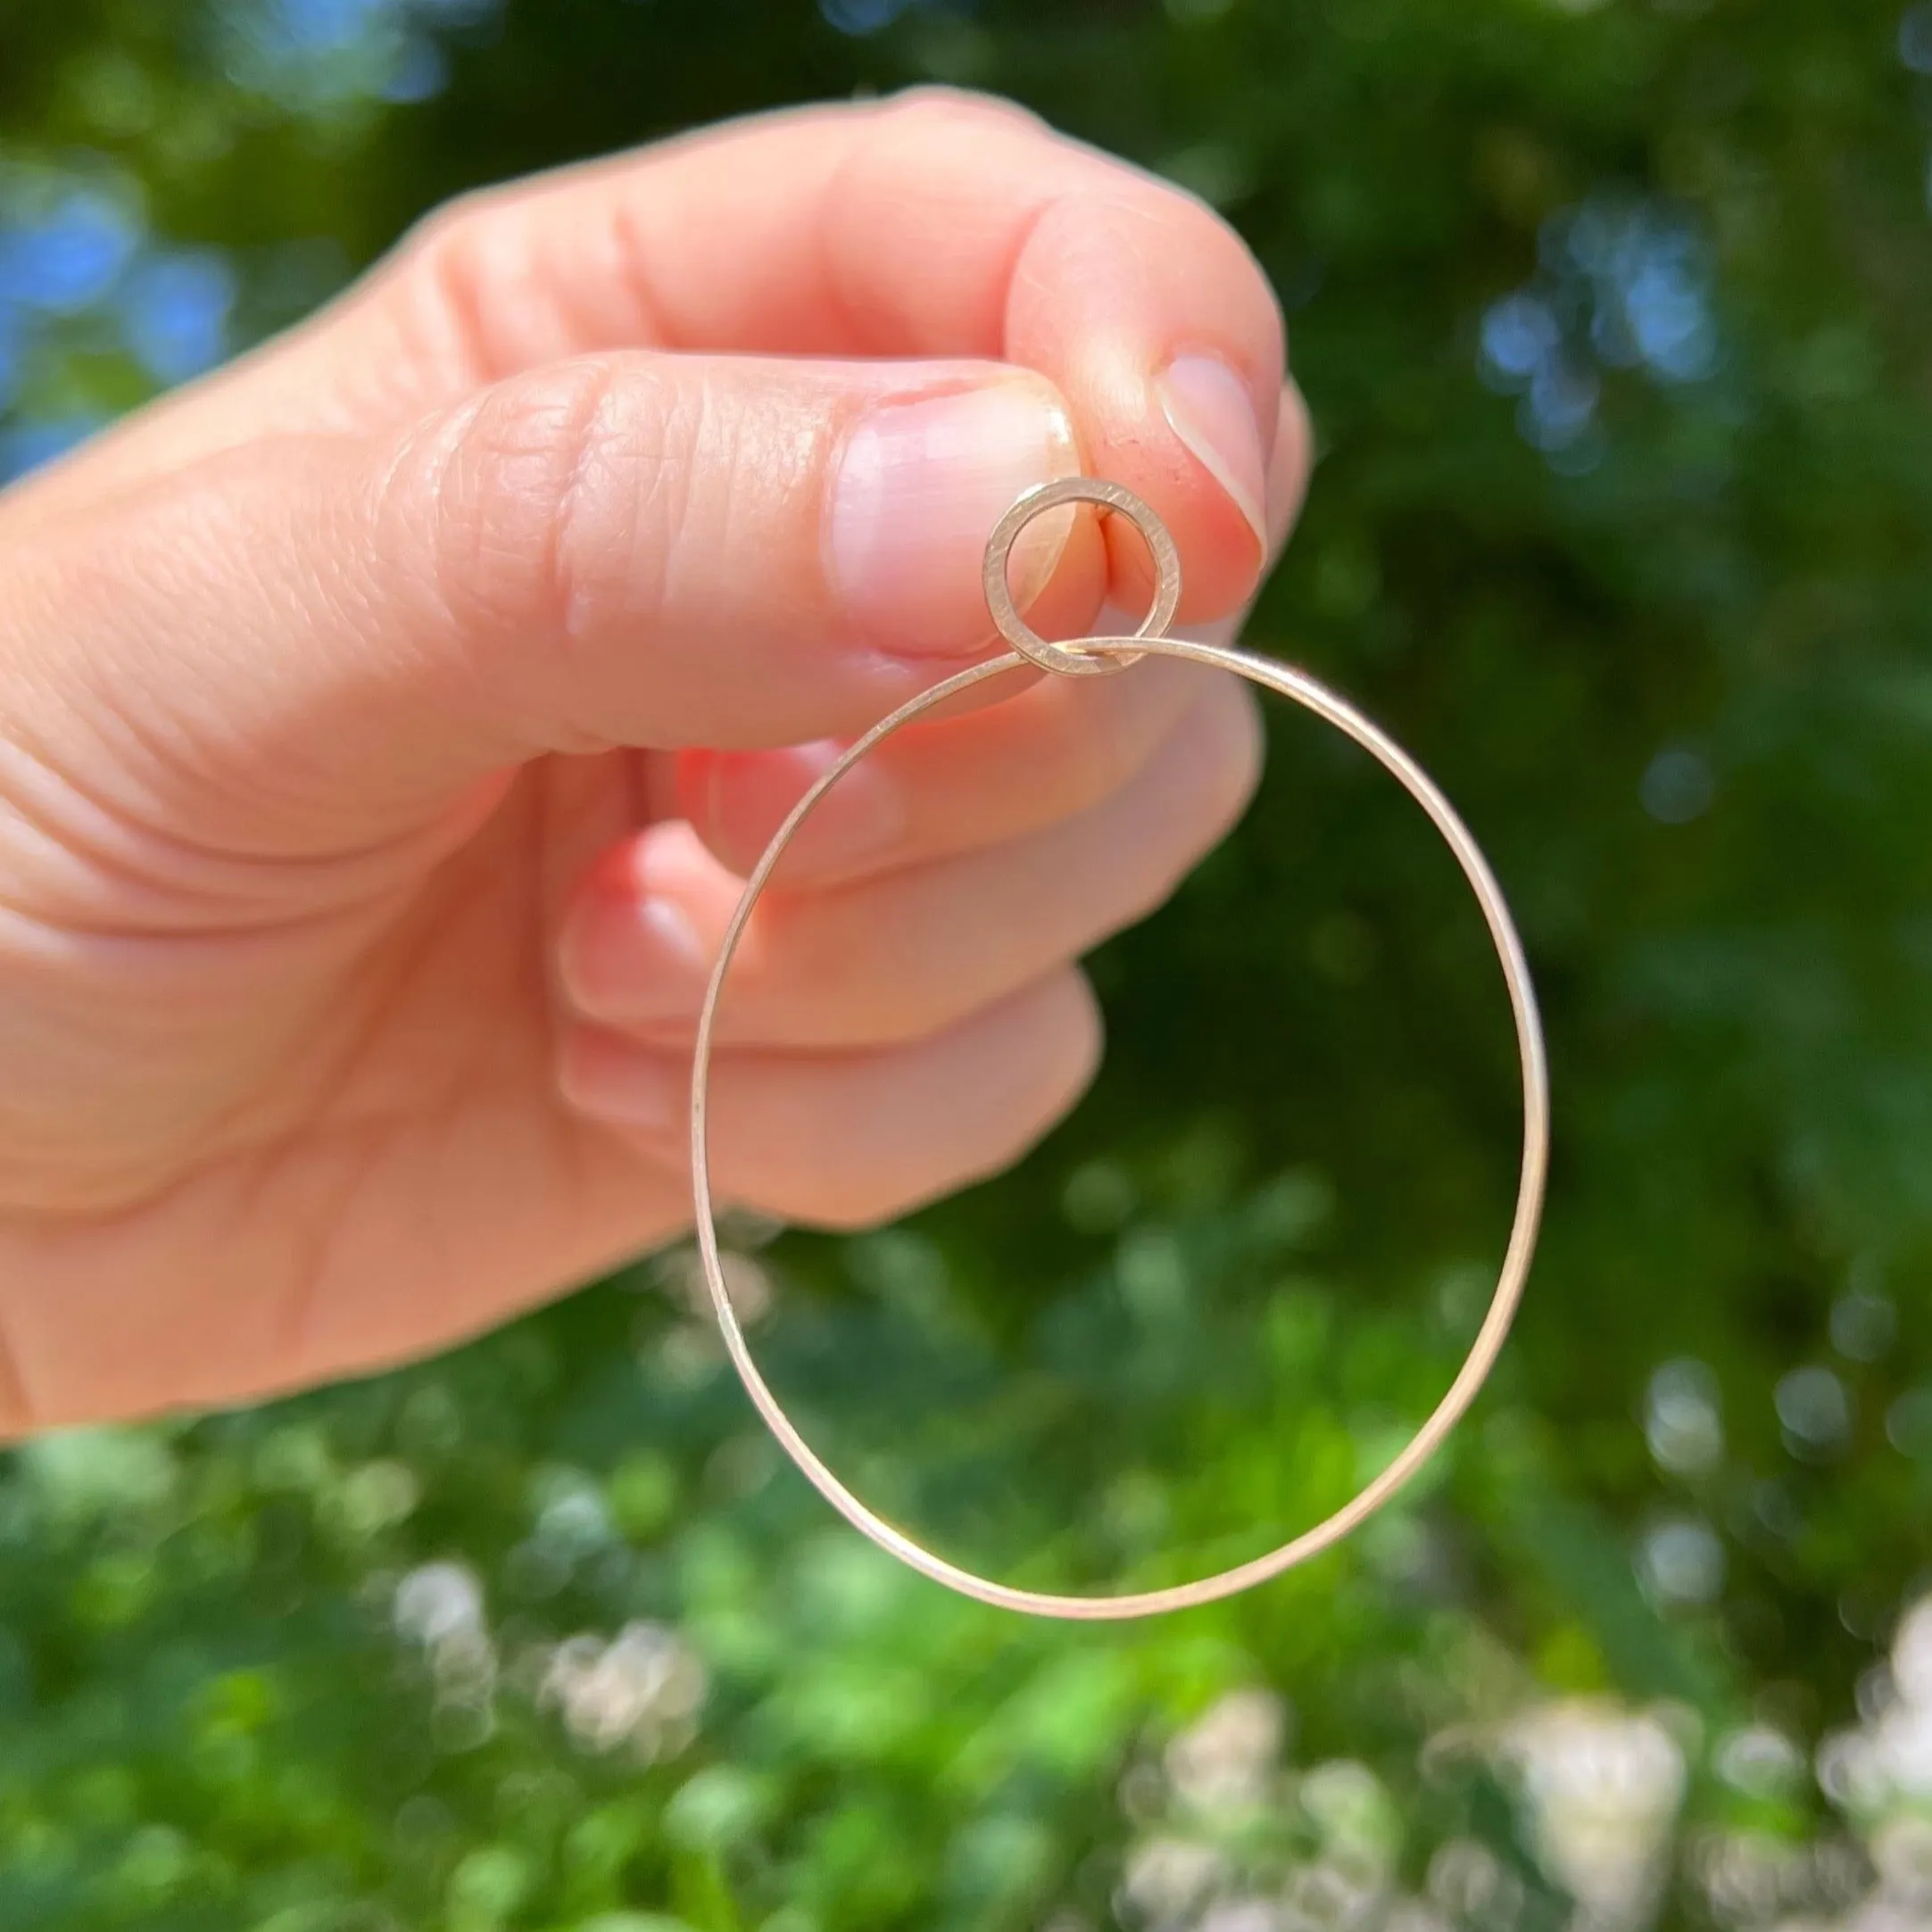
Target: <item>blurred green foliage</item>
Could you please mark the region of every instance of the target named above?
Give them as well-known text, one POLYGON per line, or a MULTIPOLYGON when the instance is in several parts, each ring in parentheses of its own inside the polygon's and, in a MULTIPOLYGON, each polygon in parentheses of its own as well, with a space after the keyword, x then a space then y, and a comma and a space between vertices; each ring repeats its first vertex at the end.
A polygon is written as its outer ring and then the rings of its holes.
MULTIPOLYGON (((1323 454, 1305 525, 1250 635, 1353 691, 1434 769, 1486 842, 1517 906, 1547 1000, 1560 1129, 1549 1232, 1516 1340, 1479 1413, 1405 1503, 1340 1553, 1230 1606, 1126 1629, 1041 1628, 958 1603, 875 1557, 779 1462, 723 1364, 675 1254, 435 1364, 248 1414, 44 1440, 0 1476, 0 1927, 81 1932, 843 1932, 843 1928, 1500 1927, 1927 1923, 1932 1632, 1911 1620, 1932 1546, 1932 375, 1931 12, 1886 0, 87 0, 0 2, 0 457, 12 469, 318 302, 431 203, 469 185, 760 106, 934 79, 999 89, 1205 195, 1242 228, 1281 291, 1323 454)), ((780 1386, 869 1497, 1003 1575, 1082 1588, 1164 1580, 1248 1555, 1333 1505, 1433 1403, 1480 1312, 1514 1177, 1515 1074, 1493 961, 1448 862, 1393 788, 1305 722, 1282 718, 1263 799, 1173 908, 1097 961, 1113 1038, 1096 1095, 1022 1172, 895 1231, 842 1243, 741 1230, 744 1279, 778 1294, 758 1334, 780 1386)))

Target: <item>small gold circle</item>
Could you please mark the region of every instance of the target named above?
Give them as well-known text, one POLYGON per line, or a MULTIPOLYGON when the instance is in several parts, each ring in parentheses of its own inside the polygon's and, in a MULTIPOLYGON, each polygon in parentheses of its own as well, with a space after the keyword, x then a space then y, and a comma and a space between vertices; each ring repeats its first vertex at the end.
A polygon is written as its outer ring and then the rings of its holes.
POLYGON ((1076 476, 1040 485, 1019 497, 996 525, 987 544, 983 568, 984 594, 997 630, 1012 648, 1038 667, 1066 676, 1104 675, 1136 661, 1140 652, 1104 652, 1055 643, 1038 635, 1019 614, 1012 595, 1008 576, 1010 551, 1021 531, 1038 516, 1067 503, 1088 502, 1129 518, 1144 539, 1155 567, 1156 588, 1152 607, 1134 635, 1134 641, 1165 635, 1179 607, 1181 571, 1177 548, 1163 520, 1143 500, 1116 483, 1076 476))
MULTIPOLYGON (((1421 766, 1377 725, 1318 681, 1295 667, 1231 648, 1156 634, 1173 616, 1164 593, 1140 635, 1082 639, 1070 675, 1092 675, 1083 653, 1113 666, 1150 653, 1239 675, 1301 706, 1352 738, 1398 781, 1422 808, 1452 850, 1481 910, 1506 983, 1521 1063, 1523 1123, 1519 1185, 1508 1241, 1489 1306, 1460 1371, 1408 1444, 1345 1505, 1289 1541, 1246 1563, 1186 1584, 1112 1596, 1072 1596, 1031 1591, 985 1579, 939 1556, 876 1514, 836 1477, 792 1423, 750 1355, 725 1280, 713 1207, 707 1128, 709 1085, 717 1013, 729 969, 758 900, 800 826, 831 787, 885 738, 955 696, 1031 661, 1052 668, 1061 646, 1013 650, 949 676, 903 703, 855 742, 810 787, 782 824, 745 883, 711 973, 697 1026, 691 1099, 691 1150, 697 1240, 705 1281, 724 1341, 746 1390, 782 1448, 833 1506, 875 1544, 934 1581, 985 1604, 1035 1615, 1081 1621, 1114 1621, 1182 1609, 1224 1598, 1275 1577, 1334 1545, 1389 1500, 1426 1463, 1475 1399, 1502 1348, 1528 1279, 1540 1222, 1549 1153, 1549 1097, 1546 1051, 1533 982, 1502 890, 1472 833, 1421 766)), ((1107 485, 1075 478, 1055 502, 1081 496, 1146 515, 1143 531, 1166 537, 1150 510, 1107 485)), ((1034 496, 1015 507, 1034 512, 1052 505, 1034 496)), ((989 602, 994 561, 989 547, 989 602)))

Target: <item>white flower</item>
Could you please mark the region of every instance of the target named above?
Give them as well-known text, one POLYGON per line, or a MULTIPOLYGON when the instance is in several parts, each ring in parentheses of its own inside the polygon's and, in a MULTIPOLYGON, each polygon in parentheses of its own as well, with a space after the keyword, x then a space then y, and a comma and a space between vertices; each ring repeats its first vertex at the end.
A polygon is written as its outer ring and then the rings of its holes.
POLYGON ((1404 1835, 1401 1820, 1383 1784, 1368 1767, 1352 1760, 1332 1760, 1312 1768, 1300 1780, 1298 1795, 1301 1809, 1315 1825, 1324 1844, 1327 1867, 1359 1878, 1363 1883, 1379 1886, 1398 1853, 1404 1835))
POLYGON ((1803 1754, 1786 1734, 1767 1725, 1756 1724, 1742 1728, 1726 1737, 1716 1751, 1714 1763, 1718 1775, 1734 1788, 1748 1795, 1768 1797, 1789 1793, 1801 1782, 1806 1767, 1803 1754))
POLYGON ((423 1565, 405 1574, 395 1588, 393 1613, 399 1633, 426 1652, 435 1680, 439 1702, 486 1711, 494 1700, 499 1659, 485 1621, 483 1588, 474 1571, 456 1563, 440 1562, 423 1565))
POLYGON ((1900 1696, 1908 1702, 1932 1704, 1932 1596, 1917 1602, 1902 1619, 1894 1638, 1891 1657, 1893 1680, 1900 1696))
POLYGON ((1879 1876, 1882 1895, 1888 1905, 1914 1907, 1920 1925, 1932 1923, 1932 1820, 1907 1812, 1890 1818, 1871 1835, 1868 1847, 1879 1876))
POLYGON ((1262 1802, 1280 1756, 1286 1729, 1286 1709, 1280 1697, 1256 1687, 1228 1693, 1170 1744, 1164 1758, 1170 1785, 1183 1803, 1198 1812, 1212 1814, 1249 1809, 1262 1802))
POLYGON ((1164 1837, 1141 1843, 1130 1854, 1122 1889, 1124 1900, 1140 1917, 1159 1929, 1189 1924, 1226 1875, 1226 1862, 1215 1848, 1164 1837))
POLYGON ((1347 1862, 1329 1858, 1301 1866, 1292 1876, 1285 1898, 1287 1913, 1282 1932, 1355 1932, 1375 1924, 1386 1895, 1379 1872, 1356 1868, 1347 1862))
POLYGON ((1538 1853, 1547 1872, 1578 1901, 1589 1925, 1604 1932, 1648 1924, 1663 1877, 1663 1862, 1686 1786, 1683 1750, 1654 1715, 1629 1712, 1607 1703, 1573 1699, 1532 1708, 1510 1729, 1507 1751, 1519 1769, 1522 1796, 1538 1853))
POLYGON ((431 1650, 457 1635, 479 1632, 484 1629, 484 1600, 481 1584, 472 1571, 458 1563, 440 1562, 423 1565, 405 1574, 395 1588, 394 1614, 397 1629, 408 1639, 431 1650))
POLYGON ((1429 1865, 1427 1886, 1430 1895, 1455 1922, 1496 1927, 1513 1922, 1522 1903, 1522 1886, 1514 1874, 1506 1870, 1490 1847, 1473 1838, 1460 1837, 1448 1840, 1437 1850, 1429 1865))
POLYGON ((1286 1932, 1286 1921, 1280 1907, 1263 1899, 1228 1900, 1213 1905, 1195 1922, 1194 1932, 1286 1932))
POLYGON ((567 1728, 581 1748, 602 1753, 629 1742, 647 1761, 672 1755, 688 1743, 709 1686, 701 1661, 674 1631, 659 1624, 634 1621, 607 1643, 594 1634, 576 1635, 551 1654, 539 1691, 539 1703, 560 1708, 567 1728))

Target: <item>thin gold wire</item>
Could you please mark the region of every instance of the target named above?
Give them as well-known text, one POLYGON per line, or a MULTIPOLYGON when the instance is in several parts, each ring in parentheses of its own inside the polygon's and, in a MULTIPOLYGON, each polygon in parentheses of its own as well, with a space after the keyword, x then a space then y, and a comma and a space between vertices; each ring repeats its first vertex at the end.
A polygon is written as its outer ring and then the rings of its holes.
POLYGON ((781 1447, 835 1510, 875 1544, 931 1580, 983 1603, 1016 1612, 1073 1621, 1123 1621, 1207 1604, 1265 1582, 1333 1546, 1389 1500, 1428 1461, 1472 1404, 1496 1363, 1522 1298, 1537 1240, 1548 1165, 1549 1109, 1546 1058, 1533 983, 1505 896, 1476 841, 1438 786, 1405 750, 1353 706, 1304 671, 1249 652, 1165 634, 1180 599, 1180 561, 1170 535, 1150 507, 1115 484, 1074 477, 1024 495, 996 527, 985 559, 989 608, 1011 650, 947 678, 903 703, 858 739, 814 784, 787 816, 748 878, 710 975, 697 1029, 691 1104, 692 1157, 698 1246, 709 1296, 728 1353, 749 1395, 781 1447), (1422 807, 1454 854, 1480 905, 1505 976, 1521 1058, 1523 1124, 1520 1179, 1508 1243, 1491 1302, 1463 1365, 1443 1397, 1404 1449, 1347 1504, 1311 1529, 1253 1560, 1187 1583, 1124 1594, 1085 1596, 1036 1592, 986 1579, 939 1556, 882 1518, 850 1491, 798 1432, 753 1361, 725 1281, 714 1213, 708 1140, 708 1097, 717 1015, 731 963, 759 898, 800 826, 827 792, 884 739, 951 699, 1030 662, 1072 676, 1119 668, 1147 653, 1229 671, 1293 701, 1341 731, 1375 758, 1422 807), (1065 646, 1041 640, 1017 616, 1006 581, 1010 544, 1033 515, 1075 500, 1128 516, 1146 538, 1157 568, 1156 606, 1135 637, 1090 637, 1065 646))

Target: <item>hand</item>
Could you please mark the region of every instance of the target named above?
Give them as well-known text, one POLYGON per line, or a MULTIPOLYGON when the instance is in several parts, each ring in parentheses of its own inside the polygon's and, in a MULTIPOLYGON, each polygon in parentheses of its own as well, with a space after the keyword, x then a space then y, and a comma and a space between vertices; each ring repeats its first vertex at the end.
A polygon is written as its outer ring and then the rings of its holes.
MULTIPOLYGON (((457 204, 317 319, 0 499, 0 1431, 238 1399, 394 1361, 471 1333, 675 1233, 689 1217, 684 1122, 690 1039, 709 954, 747 866, 835 743, 991 643, 977 571, 990 527, 1023 487, 1082 469, 1126 484, 1164 515, 1182 550, 1191 623, 1239 610, 1299 502, 1309 444, 1265 281, 1235 236, 1202 206, 994 103, 922 95, 755 120, 457 204)), ((1196 667, 1152 662, 1106 681, 1014 680, 1004 701, 907 730, 829 798, 745 938, 713 1082, 719 1192, 797 1222, 846 1227, 883 1218, 1007 1164, 1072 1103, 1099 1052, 1079 953, 1154 906, 1240 810, 1256 773, 1257 728, 1244 694, 1196 667)), ((1049 635, 1146 594, 1132 532, 1065 511, 1035 524, 1016 555, 1016 594, 1049 635)))

